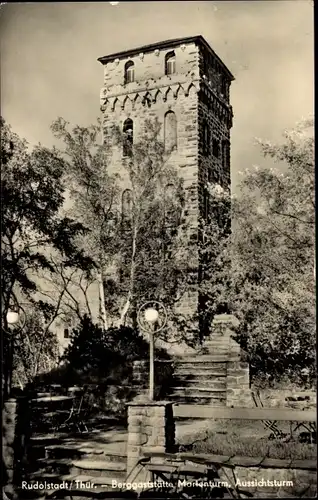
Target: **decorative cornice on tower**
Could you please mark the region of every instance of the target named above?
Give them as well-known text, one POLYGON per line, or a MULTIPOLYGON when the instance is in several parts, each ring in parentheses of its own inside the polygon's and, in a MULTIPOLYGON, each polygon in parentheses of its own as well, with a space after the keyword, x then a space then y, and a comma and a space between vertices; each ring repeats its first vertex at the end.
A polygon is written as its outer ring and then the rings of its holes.
MULTIPOLYGON (((141 89, 140 87, 133 92, 131 91, 126 91, 118 93, 112 94, 105 88, 102 89, 100 95, 100 104, 103 105, 107 94, 107 99, 111 102, 115 102, 116 99, 122 103, 128 95, 131 101, 134 101, 139 95, 142 99, 148 94, 150 100, 155 103, 159 94, 163 94, 163 98, 164 102, 167 98, 168 91, 172 92, 173 97, 177 99, 181 91, 186 96, 188 96, 191 88, 194 88, 197 93, 199 92, 200 88, 200 84, 199 80, 193 80, 189 82, 189 78, 186 82, 180 83, 170 84, 162 86, 156 85, 152 88, 145 86, 141 89)), ((121 90, 125 90, 123 86, 121 86, 121 90)))
POLYGON ((231 110, 232 108, 230 104, 217 93, 207 80, 201 80, 202 86, 201 84, 201 89, 204 93, 206 95, 210 98, 212 98, 211 95, 215 101, 216 102, 222 106, 224 106, 227 110, 231 110))

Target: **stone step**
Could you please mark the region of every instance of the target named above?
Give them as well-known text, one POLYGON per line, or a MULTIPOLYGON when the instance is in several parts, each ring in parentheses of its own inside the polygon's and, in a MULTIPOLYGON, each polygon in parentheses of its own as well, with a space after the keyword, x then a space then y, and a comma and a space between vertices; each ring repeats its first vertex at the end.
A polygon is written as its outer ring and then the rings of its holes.
POLYGON ((230 343, 229 339, 225 339, 221 337, 219 338, 214 340, 208 341, 204 343, 203 348, 204 349, 211 346, 214 347, 214 346, 223 350, 225 350, 224 351, 229 349, 229 343, 230 343))
POLYGON ((126 464, 121 462, 107 461, 98 460, 94 461, 86 460, 80 460, 78 461, 72 461, 71 474, 80 474, 87 473, 91 476, 96 477, 110 477, 114 479, 125 479, 126 475, 126 464))
POLYGON ((65 458, 75 456, 96 455, 94 456, 103 454, 103 450, 99 448, 84 447, 78 446, 66 445, 58 444, 56 445, 50 445, 45 447, 46 455, 47 458, 65 458))
POLYGON ((111 460, 125 461, 127 452, 127 435, 121 436, 120 442, 118 439, 118 435, 111 435, 106 437, 106 442, 101 441, 93 447, 92 445, 83 443, 65 444, 55 444, 46 446, 45 450, 47 458, 83 458, 96 460, 96 456, 107 460, 107 457, 113 457, 109 459, 111 460))
POLYGON ((217 407, 222 406, 220 407, 226 406, 226 397, 224 396, 217 397, 213 398, 212 397, 194 396, 182 396, 178 394, 173 394, 168 398, 171 400, 176 403, 190 405, 188 404, 199 405, 209 405, 215 407, 217 407))
POLYGON ((178 361, 175 365, 174 372, 181 370, 192 372, 196 370, 202 370, 206 371, 206 370, 215 372, 226 373, 227 366, 226 363, 221 362, 203 361, 198 360, 196 361, 178 361))
POLYGON ((54 483, 58 484, 64 481, 63 480, 64 475, 62 475, 57 472, 46 472, 41 469, 36 471, 28 473, 28 484, 31 483, 38 481, 42 483, 46 482, 47 483, 54 483))
POLYGON ((44 474, 69 474, 74 471, 74 467, 85 470, 89 470, 91 475, 95 477, 95 471, 111 471, 111 476, 115 472, 125 472, 127 460, 125 456, 123 461, 114 460, 107 461, 105 456, 105 460, 96 461, 96 456, 94 461, 85 459, 86 460, 75 461, 71 459, 40 459, 30 465, 29 472, 31 475, 35 473, 41 472, 44 474))
POLYGON ((43 471, 44 474, 48 473, 52 473, 65 474, 69 473, 72 464, 72 460, 68 458, 60 459, 53 459, 39 458, 29 465, 28 469, 31 474, 35 472, 43 471))
POLYGON ((202 370, 200 366, 197 367, 189 368, 187 368, 179 367, 175 369, 174 374, 175 377, 181 377, 185 379, 186 380, 195 377, 205 377, 219 379, 226 378, 226 370, 212 370, 208 368, 202 370))
POLYGON ((30 445, 33 446, 44 446, 48 444, 54 444, 59 442, 60 440, 59 436, 52 434, 38 434, 40 435, 35 435, 30 438, 30 445))
POLYGON ((226 378, 223 376, 223 380, 211 379, 207 377, 194 377, 185 380, 183 377, 174 377, 174 378, 171 384, 171 388, 175 389, 179 387, 183 387, 187 389, 193 389, 199 387, 209 389, 213 388, 214 389, 219 389, 225 391, 227 387, 226 382, 226 378))
POLYGON ((193 369, 192 370, 186 369, 179 369, 174 372, 174 378, 179 379, 179 378, 186 381, 188 380, 199 379, 219 380, 220 381, 226 380, 226 374, 225 372, 209 370, 205 370, 193 369))
POLYGON ((227 357, 229 352, 229 348, 227 347, 222 346, 215 344, 211 344, 213 345, 207 345, 206 347, 206 351, 207 351, 205 355, 207 355, 215 357, 216 355, 221 357, 227 357))
POLYGON ((126 448, 124 445, 120 446, 116 443, 108 443, 100 448, 79 448, 79 451, 83 453, 82 459, 84 456, 86 460, 96 460, 96 455, 101 460, 112 461, 116 461, 126 463, 127 459, 126 448))
POLYGON ((62 459, 67 458, 71 459, 80 458, 84 456, 85 456, 85 452, 82 451, 79 447, 75 446, 69 446, 60 444, 58 445, 50 445, 45 447, 45 458, 50 459, 62 459))
POLYGON ((185 356, 175 361, 175 364, 178 363, 188 362, 193 363, 202 363, 206 362, 219 363, 227 363, 228 361, 228 356, 223 354, 217 355, 219 354, 199 354, 201 355, 193 356, 185 356))
POLYGON ((173 390, 173 394, 176 395, 176 394, 184 396, 195 396, 202 397, 200 396, 207 397, 221 397, 226 395, 226 390, 223 388, 217 388, 209 387, 211 388, 205 387, 192 386, 190 387, 184 387, 180 386, 182 387, 174 387, 173 390))

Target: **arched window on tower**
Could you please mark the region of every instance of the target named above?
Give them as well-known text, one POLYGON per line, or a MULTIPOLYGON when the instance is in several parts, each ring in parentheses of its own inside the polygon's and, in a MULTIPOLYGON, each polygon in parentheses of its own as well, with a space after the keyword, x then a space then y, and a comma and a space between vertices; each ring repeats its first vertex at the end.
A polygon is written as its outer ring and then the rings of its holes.
POLYGON ((132 216, 133 204, 132 192, 130 189, 126 189, 122 194, 122 219, 123 223, 126 223, 130 221, 132 216))
POLYGON ((170 75, 176 73, 176 59, 175 52, 173 51, 169 52, 168 52, 165 57, 165 75, 170 75))
POLYGON ((133 121, 129 118, 125 120, 123 127, 124 138, 123 147, 123 154, 125 157, 130 156, 132 156, 133 136, 133 121))
POLYGON ((173 111, 169 111, 165 114, 164 125, 164 140, 165 148, 167 151, 171 151, 175 149, 177 149, 177 121, 175 113, 173 111))
POLYGON ((125 65, 125 71, 124 78, 125 84, 127 84, 133 82, 134 82, 134 62, 132 61, 128 61, 125 65))
POLYGON ((223 169, 225 169, 229 168, 229 141, 227 140, 223 140, 222 143, 222 165, 223 169))

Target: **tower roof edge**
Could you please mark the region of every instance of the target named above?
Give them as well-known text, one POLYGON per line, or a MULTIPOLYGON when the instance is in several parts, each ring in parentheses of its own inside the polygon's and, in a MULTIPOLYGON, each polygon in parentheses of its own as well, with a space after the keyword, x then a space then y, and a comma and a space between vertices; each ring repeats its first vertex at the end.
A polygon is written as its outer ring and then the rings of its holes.
POLYGON ((235 79, 231 72, 220 58, 214 51, 209 44, 202 35, 193 36, 173 39, 171 39, 162 41, 142 46, 135 48, 122 51, 103 56, 97 59, 103 65, 115 59, 121 59, 129 57, 136 55, 140 53, 144 53, 153 51, 157 49, 161 49, 172 48, 182 44, 196 43, 198 45, 204 46, 218 61, 227 74, 231 81, 235 79))

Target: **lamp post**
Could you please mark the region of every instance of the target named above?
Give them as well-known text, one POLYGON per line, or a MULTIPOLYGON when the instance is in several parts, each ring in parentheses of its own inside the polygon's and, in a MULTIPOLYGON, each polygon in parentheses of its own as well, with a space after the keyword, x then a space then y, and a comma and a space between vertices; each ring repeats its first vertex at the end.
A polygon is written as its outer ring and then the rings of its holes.
POLYGON ((137 316, 137 320, 139 325, 142 330, 148 333, 149 337, 149 400, 152 401, 154 400, 154 335, 160 331, 165 327, 167 320, 167 315, 166 310, 160 302, 154 301, 143 303, 139 310, 137 316))
POLYGON ((12 383, 13 361, 14 335, 16 333, 24 328, 26 320, 25 312, 23 308, 19 305, 15 305, 9 307, 6 314, 6 325, 8 329, 4 328, 4 332, 8 334, 8 346, 7 359, 5 359, 6 366, 5 375, 5 385, 4 390, 5 398, 10 396, 12 383))

